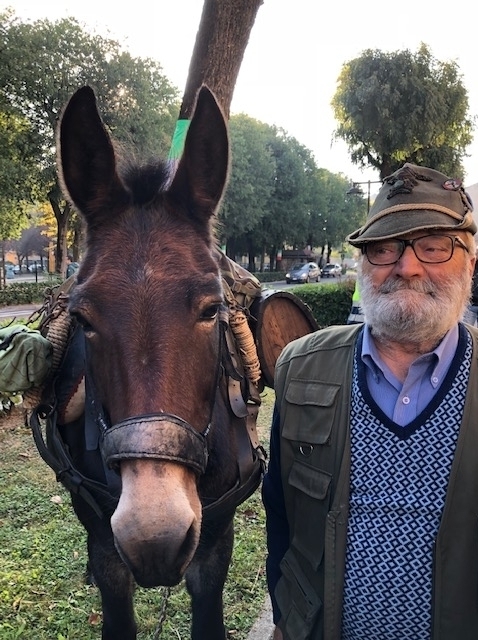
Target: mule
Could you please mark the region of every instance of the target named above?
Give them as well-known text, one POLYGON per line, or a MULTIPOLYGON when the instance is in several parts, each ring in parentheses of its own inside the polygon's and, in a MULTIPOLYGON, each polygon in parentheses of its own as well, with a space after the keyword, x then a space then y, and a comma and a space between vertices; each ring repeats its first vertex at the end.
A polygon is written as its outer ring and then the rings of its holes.
POLYGON ((134 583, 145 587, 177 585, 183 578, 191 598, 191 636, 193 640, 224 640, 226 633, 223 618, 222 593, 233 549, 233 519, 235 508, 259 486, 263 471, 263 461, 247 435, 245 407, 247 381, 228 338, 227 311, 214 234, 214 217, 226 187, 229 164, 229 145, 226 121, 212 93, 205 87, 200 89, 179 165, 172 178, 167 162, 148 162, 140 166, 127 157, 121 157, 100 116, 93 90, 84 86, 72 96, 61 117, 58 140, 60 177, 65 196, 78 209, 86 225, 86 251, 67 301, 74 330, 56 386, 76 371, 86 378, 85 412, 71 423, 53 411, 49 414, 48 457, 59 478, 70 491, 75 512, 87 531, 89 566, 101 593, 103 617, 102 640, 133 640, 138 636, 133 603, 134 583), (231 406, 231 389, 235 389, 242 408, 239 412, 231 406))

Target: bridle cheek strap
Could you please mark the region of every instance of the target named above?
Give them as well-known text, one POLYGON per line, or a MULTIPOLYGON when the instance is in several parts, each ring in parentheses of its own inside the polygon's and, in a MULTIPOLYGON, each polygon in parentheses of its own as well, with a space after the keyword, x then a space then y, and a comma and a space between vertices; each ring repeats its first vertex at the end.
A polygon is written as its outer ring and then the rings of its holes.
POLYGON ((190 467, 199 474, 203 474, 207 466, 208 454, 205 435, 197 432, 184 420, 174 415, 163 413, 132 417, 120 422, 103 432, 101 444, 102 455, 107 465, 115 468, 121 460, 145 458, 149 458, 179 463, 190 467))

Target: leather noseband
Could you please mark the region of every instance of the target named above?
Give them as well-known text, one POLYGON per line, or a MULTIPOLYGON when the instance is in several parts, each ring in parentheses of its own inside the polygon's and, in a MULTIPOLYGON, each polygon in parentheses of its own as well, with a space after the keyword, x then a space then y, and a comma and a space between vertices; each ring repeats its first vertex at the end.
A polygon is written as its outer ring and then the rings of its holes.
POLYGON ((198 433, 185 421, 181 418, 172 414, 156 414, 132 417, 120 422, 103 432, 101 446, 103 457, 108 466, 117 466, 120 461, 127 459, 150 458, 176 462, 190 467, 199 474, 203 474, 207 466, 208 456, 206 437, 208 429, 203 433, 198 433))

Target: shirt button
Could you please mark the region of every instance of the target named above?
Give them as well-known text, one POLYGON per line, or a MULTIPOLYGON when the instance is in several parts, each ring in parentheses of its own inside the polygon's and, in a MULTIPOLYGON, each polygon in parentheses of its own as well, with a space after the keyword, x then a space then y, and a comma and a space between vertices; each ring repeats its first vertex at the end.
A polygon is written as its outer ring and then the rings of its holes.
POLYGON ((432 376, 432 382, 433 384, 437 384, 439 380, 438 381, 438 377, 434 376, 433 378, 432 376))
POLYGON ((410 402, 410 398, 408 396, 404 396, 402 400, 403 404, 408 405, 410 402))

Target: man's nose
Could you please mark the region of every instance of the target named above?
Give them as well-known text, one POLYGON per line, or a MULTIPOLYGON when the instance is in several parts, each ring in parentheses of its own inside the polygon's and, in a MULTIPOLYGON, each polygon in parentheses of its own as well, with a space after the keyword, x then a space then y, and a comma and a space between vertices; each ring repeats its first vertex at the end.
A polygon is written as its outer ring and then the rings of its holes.
POLYGON ((406 246, 402 255, 395 265, 396 272, 403 277, 407 278, 423 274, 423 263, 420 262, 411 246, 406 246))

